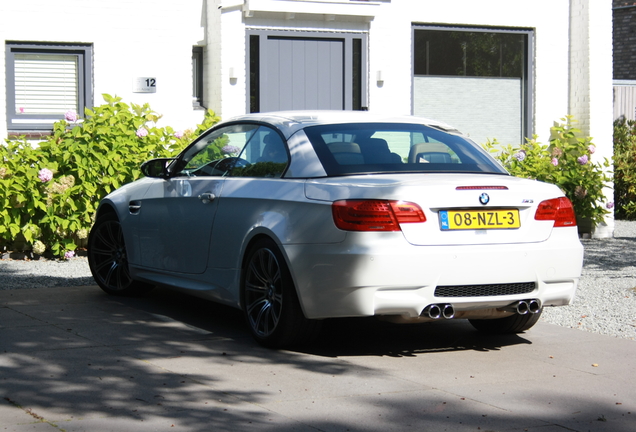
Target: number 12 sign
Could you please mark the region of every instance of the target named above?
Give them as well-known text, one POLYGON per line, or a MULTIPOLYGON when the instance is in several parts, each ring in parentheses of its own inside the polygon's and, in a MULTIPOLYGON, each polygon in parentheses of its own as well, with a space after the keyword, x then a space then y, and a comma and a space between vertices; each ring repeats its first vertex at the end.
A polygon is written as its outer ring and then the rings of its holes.
POLYGON ((133 79, 133 93, 156 93, 156 81, 157 81, 155 77, 138 77, 133 79))

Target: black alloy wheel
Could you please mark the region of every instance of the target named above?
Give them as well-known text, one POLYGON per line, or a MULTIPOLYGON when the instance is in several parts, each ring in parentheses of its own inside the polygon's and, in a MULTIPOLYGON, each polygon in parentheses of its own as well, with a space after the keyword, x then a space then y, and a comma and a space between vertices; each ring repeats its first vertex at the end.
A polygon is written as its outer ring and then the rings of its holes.
POLYGON ((151 290, 153 286, 132 279, 129 272, 125 242, 121 225, 115 214, 109 213, 98 218, 90 233, 87 247, 89 267, 96 282, 107 294, 125 296, 139 295, 151 290))
POLYGON ((306 319, 301 309, 291 275, 283 256, 274 242, 269 239, 261 239, 249 251, 243 270, 241 286, 241 298, 245 317, 253 337, 262 345, 274 348, 299 344, 311 341, 318 333, 320 326, 320 321, 306 319))

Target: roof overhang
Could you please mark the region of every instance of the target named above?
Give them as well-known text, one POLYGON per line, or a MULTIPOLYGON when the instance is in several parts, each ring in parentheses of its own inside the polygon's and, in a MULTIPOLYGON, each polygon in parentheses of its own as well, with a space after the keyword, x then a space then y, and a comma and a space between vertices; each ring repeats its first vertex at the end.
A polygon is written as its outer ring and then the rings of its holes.
POLYGON ((298 19, 302 16, 312 16, 309 18, 329 21, 333 21, 337 18, 343 20, 359 20, 372 21, 380 10, 379 6, 385 1, 347 0, 243 0, 243 2, 231 2, 221 4, 221 10, 241 8, 245 17, 249 18, 264 14, 280 14, 281 18, 288 19, 298 19))

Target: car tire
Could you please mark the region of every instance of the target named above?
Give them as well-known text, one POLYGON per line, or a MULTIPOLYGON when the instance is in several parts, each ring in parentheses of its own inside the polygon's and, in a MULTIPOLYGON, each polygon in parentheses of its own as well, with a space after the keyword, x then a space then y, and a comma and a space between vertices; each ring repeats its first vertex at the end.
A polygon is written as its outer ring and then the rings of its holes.
POLYGON ((247 324, 255 340, 262 345, 271 348, 279 348, 300 345, 310 342, 316 337, 320 329, 321 321, 306 319, 301 308, 292 278, 284 258, 274 241, 270 239, 261 239, 250 249, 246 257, 241 279, 241 302, 247 324))
POLYGON ((90 232, 87 247, 88 262, 93 277, 102 290, 111 295, 126 296, 134 296, 143 294, 151 290, 153 286, 133 279, 130 275, 127 258, 127 254, 121 225, 116 215, 111 212, 99 217, 90 232))
POLYGON ((515 314, 504 318, 492 319, 471 319, 469 321, 474 328, 482 332, 493 334, 511 334, 524 332, 534 326, 539 321, 541 314, 541 310, 537 313, 529 313, 521 315, 515 314))

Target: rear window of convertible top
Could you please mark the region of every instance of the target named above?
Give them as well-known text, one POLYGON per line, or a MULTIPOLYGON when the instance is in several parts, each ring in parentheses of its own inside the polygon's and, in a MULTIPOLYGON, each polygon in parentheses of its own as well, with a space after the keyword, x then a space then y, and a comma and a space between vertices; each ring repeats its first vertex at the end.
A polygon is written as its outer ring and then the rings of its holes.
POLYGON ((486 152, 473 142, 453 133, 448 133, 439 129, 418 124, 388 123, 352 123, 311 126, 304 129, 328 176, 380 173, 395 173, 400 172, 411 173, 434 172, 454 173, 461 172, 508 174, 486 152))

